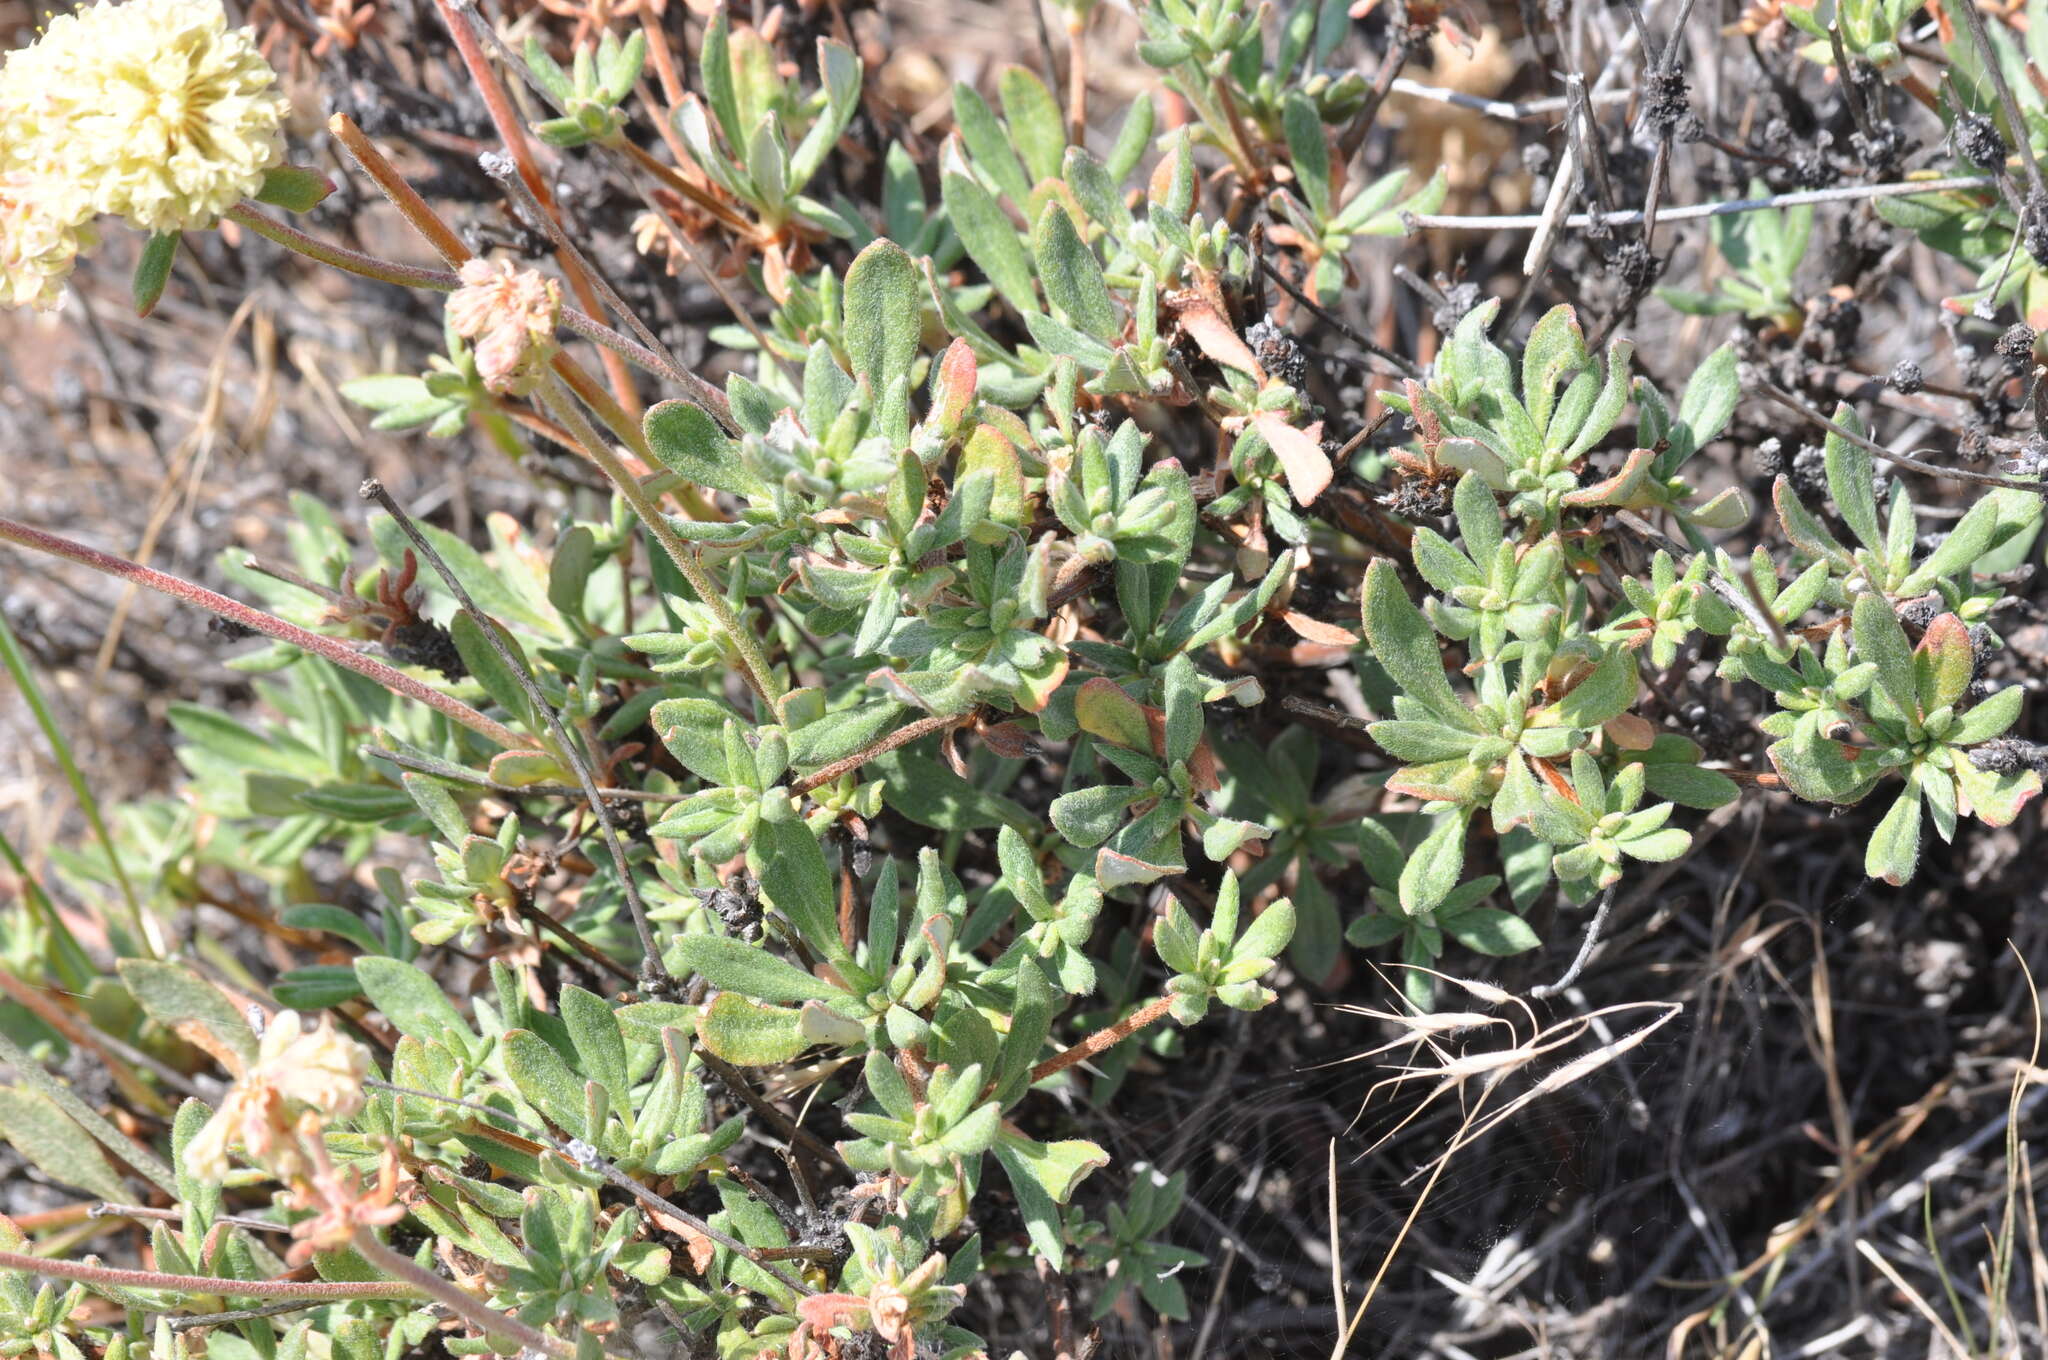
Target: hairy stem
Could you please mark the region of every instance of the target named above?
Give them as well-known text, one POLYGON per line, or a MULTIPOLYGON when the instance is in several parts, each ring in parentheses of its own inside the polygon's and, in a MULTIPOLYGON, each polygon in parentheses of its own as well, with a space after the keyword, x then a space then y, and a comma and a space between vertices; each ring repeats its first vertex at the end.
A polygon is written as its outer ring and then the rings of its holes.
POLYGON ((588 941, 565 924, 557 920, 530 902, 522 900, 517 903, 517 910, 523 919, 550 932, 585 959, 631 985, 637 983, 638 977, 634 972, 588 941))
MULTIPOLYGON (((1986 188, 1997 182, 1989 176, 1968 176, 1925 181, 1908 181, 1791 192, 1752 199, 1729 200, 1664 209, 1655 214, 1659 222, 1684 221, 1802 205, 1986 188)), ((1490 231, 1540 228, 1548 220, 1542 215, 1463 216, 1430 214, 1403 214, 1406 230, 1457 229, 1490 231)), ((1571 227, 1643 225, 1646 215, 1638 209, 1605 213, 1579 213, 1566 216, 1559 225, 1571 227)))
MULTIPOLYGON (((491 121, 525 185, 540 205, 544 219, 555 220, 556 208, 544 177, 540 173, 523 125, 478 36, 486 25, 473 0, 434 0, 464 65, 482 98, 491 121)), ((586 312, 598 314, 601 306, 578 256, 557 249, 556 258, 571 289, 586 312)), ((608 349, 599 353, 614 395, 623 407, 638 408, 631 374, 621 357, 608 349)))
POLYGON ((375 1268, 397 1277, 412 1290, 432 1297, 487 1334, 493 1333, 514 1338, 524 1347, 530 1347, 561 1360, 574 1360, 575 1346, 542 1332, 516 1318, 497 1312, 450 1282, 422 1267, 379 1241, 368 1227, 358 1228, 353 1244, 358 1253, 375 1268))
POLYGON ((972 711, 963 714, 932 715, 916 720, 886 735, 867 748, 825 766, 791 785, 793 794, 806 794, 833 781, 873 759, 932 733, 964 724, 972 719, 972 711))
POLYGON ((406 221, 450 266, 458 266, 474 256, 470 249, 398 172, 346 113, 337 113, 329 119, 329 129, 362 171, 369 176, 406 221))
POLYGON ((1086 133, 1087 69, 1085 32, 1092 9, 1069 14, 1066 24, 1069 60, 1068 69, 1068 103, 1067 114, 1071 142, 1076 145, 1085 145, 1086 133))
POLYGON ((0 1268, 24 1271, 45 1277, 136 1288, 162 1290, 214 1296, 318 1300, 357 1299, 411 1300, 421 1297, 421 1290, 411 1285, 382 1282, 268 1280, 252 1281, 163 1273, 103 1266, 91 1263, 48 1260, 32 1255, 0 1250, 0 1268))
POLYGON ((2048 496, 2048 483, 2032 482, 1956 468, 1942 467, 1905 454, 1895 452, 1842 426, 1799 398, 1766 382, 1756 389, 1765 397, 1800 414, 1828 431, 1850 441, 1874 455, 1895 465, 1926 475, 1964 482, 2026 491, 2038 495, 2048 496))
POLYGON ((724 393, 697 375, 685 369, 598 272, 516 174, 510 159, 488 152, 478 160, 483 171, 503 188, 519 208, 538 218, 560 256, 572 260, 585 271, 601 301, 635 333, 644 349, 655 358, 661 373, 689 392, 693 399, 712 413, 729 434, 737 433, 724 393))
POLYGON ((1129 1015, 1035 1066, 1030 1072, 1030 1082, 1034 1084, 1107 1050, 1166 1015, 1172 1005, 1172 998, 1163 996, 1154 999, 1129 1015))
POLYGON ((0 540, 73 561, 207 610, 228 621, 306 650, 371 680, 394 693, 424 704, 506 750, 529 749, 531 742, 459 700, 435 690, 392 667, 361 654, 335 638, 320 635, 179 578, 9 519, 0 518, 0 540))
MULTIPOLYGON (((450 292, 462 286, 457 273, 394 263, 322 240, 265 215, 246 202, 230 208, 224 217, 301 256, 344 272, 399 286, 450 292)), ((563 328, 606 349, 651 374, 669 380, 677 380, 677 368, 661 356, 582 311, 564 307, 560 320, 563 328)), ((430 213, 412 224, 423 230, 447 228, 430 213)), ((456 264, 469 257, 458 241, 453 245, 464 252, 453 259, 456 264)), ((721 406, 724 410, 724 395, 711 387, 721 406)), ((574 447, 565 436, 557 441, 574 447)), ((336 115, 337 122, 345 120, 345 115, 336 115)), ((553 438, 554 431, 542 430, 553 438)))
POLYGON ((477 606, 463 583, 380 482, 373 479, 363 482, 359 494, 375 501, 393 520, 413 546, 442 579, 465 612, 473 619, 502 663, 513 674, 533 708, 542 718, 558 746, 561 757, 575 774, 606 841, 644 953, 643 966, 653 976, 667 976, 618 833, 584 754, 526 665, 509 648, 494 624, 477 606))
MULTIPOLYGON (((581 787, 562 784, 505 784, 457 765, 366 744, 357 749, 362 756, 385 761, 409 770, 467 784, 509 797, 579 797, 582 793, 581 787)), ((692 795, 681 793, 665 793, 617 787, 602 787, 598 792, 609 801, 622 799, 649 802, 680 802, 692 795)))
POLYGON ((460 279, 452 272, 427 269, 394 263, 321 240, 272 218, 245 202, 229 208, 223 217, 254 233, 312 260, 356 275, 399 286, 423 288, 449 292, 460 286, 460 279))
MULTIPOLYGON (((551 363, 555 373, 621 443, 651 472, 662 466, 651 448, 639 423, 614 401, 609 392, 565 353, 557 353, 551 363)), ((726 517, 703 498, 702 492, 695 484, 685 483, 675 492, 689 518, 705 522, 722 521, 726 517)), ((572 434, 568 446, 587 454, 588 448, 572 434)), ((646 499, 653 504, 651 492, 646 499)))

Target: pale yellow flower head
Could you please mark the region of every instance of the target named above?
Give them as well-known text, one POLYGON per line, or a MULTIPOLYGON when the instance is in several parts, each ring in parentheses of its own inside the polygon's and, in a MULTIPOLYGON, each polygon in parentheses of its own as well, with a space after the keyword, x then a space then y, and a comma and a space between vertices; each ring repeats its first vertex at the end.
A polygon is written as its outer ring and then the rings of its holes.
POLYGON ((187 1168, 202 1179, 220 1180, 228 1170, 226 1154, 237 1143, 251 1159, 282 1176, 305 1172, 312 1165, 298 1146, 299 1134, 310 1118, 314 1136, 322 1119, 351 1117, 362 1108, 370 1063, 366 1047, 334 1031, 331 1017, 325 1016, 313 1032, 304 1032, 298 1013, 286 1009, 267 1024, 256 1061, 234 1083, 218 1110, 187 1148, 187 1168))
POLYGON ((79 187, 91 212, 121 216, 138 228, 155 232, 210 228, 233 203, 260 190, 264 171, 282 160, 281 126, 288 106, 248 29, 229 28, 219 0, 132 0, 118 5, 103 0, 89 8, 54 18, 39 41, 10 55, 0 77, 0 114, 18 138, 18 160, 47 167, 79 187))
POLYGON ((45 311, 57 307, 80 248, 92 245, 91 229, 81 224, 85 214, 52 178, 10 165, 4 151, 0 149, 0 306, 26 306, 45 311))
POLYGON ((446 305, 448 320, 458 335, 473 341, 478 374, 491 391, 521 393, 529 390, 557 349, 554 333, 560 314, 560 284, 533 271, 519 269, 509 261, 473 259, 461 265, 461 286, 451 294, 446 305))

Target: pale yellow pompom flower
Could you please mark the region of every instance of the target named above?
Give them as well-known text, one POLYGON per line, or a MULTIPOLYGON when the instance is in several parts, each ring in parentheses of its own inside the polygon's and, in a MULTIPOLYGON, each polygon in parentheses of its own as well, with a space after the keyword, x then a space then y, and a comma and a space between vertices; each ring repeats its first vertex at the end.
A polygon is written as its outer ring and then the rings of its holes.
POLYGON ((227 1151, 238 1144, 252 1160, 283 1177, 305 1172, 311 1164, 296 1142, 299 1125, 306 1118, 347 1118, 362 1109, 370 1062, 366 1047, 334 1031, 331 1017, 323 1016, 317 1029, 305 1033, 296 1011, 280 1011, 266 1026, 256 1061, 234 1082, 219 1108, 186 1149, 187 1169, 203 1179, 218 1181, 228 1173, 227 1151))
POLYGON ((509 261, 472 259, 460 266, 461 287, 452 292, 446 305, 448 321, 457 334, 473 341, 478 374, 491 391, 518 393, 528 392, 558 348, 553 335, 560 316, 560 285, 532 270, 520 270, 509 261))
POLYGON ((26 306, 45 311, 57 306, 80 249, 92 245, 92 232, 82 221, 86 214, 55 180, 10 165, 4 151, 0 149, 0 306, 26 306))
POLYGON ((10 55, 0 77, 0 116, 13 128, 22 162, 49 167, 79 187, 91 212, 118 216, 151 232, 210 228, 233 203, 260 190, 265 171, 283 160, 281 127, 288 105, 248 29, 229 28, 219 0, 133 0, 117 5, 105 1, 56 18, 37 42, 10 55))

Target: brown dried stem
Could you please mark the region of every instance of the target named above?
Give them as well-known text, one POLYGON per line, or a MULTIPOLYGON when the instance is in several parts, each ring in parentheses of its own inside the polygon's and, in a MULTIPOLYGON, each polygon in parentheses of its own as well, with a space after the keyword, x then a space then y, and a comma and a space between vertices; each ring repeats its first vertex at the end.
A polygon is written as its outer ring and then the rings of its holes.
POLYGON ((934 732, 965 724, 973 718, 971 713, 948 715, 929 715, 895 730, 868 747, 822 768, 791 786, 793 794, 806 794, 835 780, 875 758, 934 732))
POLYGON ((1166 1015, 1172 1004, 1172 998, 1163 996, 1154 999, 1127 1016, 1035 1066, 1030 1072, 1030 1082, 1035 1084, 1111 1048, 1166 1015))

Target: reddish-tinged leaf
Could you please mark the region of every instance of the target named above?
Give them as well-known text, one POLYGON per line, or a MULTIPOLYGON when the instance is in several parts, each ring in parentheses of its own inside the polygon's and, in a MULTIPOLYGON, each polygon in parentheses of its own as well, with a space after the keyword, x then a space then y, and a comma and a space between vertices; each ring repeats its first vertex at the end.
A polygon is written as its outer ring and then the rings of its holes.
MULTIPOLYGON (((655 1225, 682 1239, 685 1245, 685 1255, 691 1273, 701 1275, 709 1268, 715 1258, 716 1247, 711 1239, 674 1216, 660 1210, 653 1210, 650 1215, 655 1225)), ((483 1135, 492 1131, 480 1127, 477 1132, 483 1135)))
POLYGON ((2024 806, 2042 791, 2042 780, 2038 773, 2029 770, 2019 774, 1995 775, 1964 764, 1957 772, 1959 810, 1966 815, 1972 815, 1991 827, 2003 827, 2011 824, 2024 806))
POLYGON ((1489 796, 1498 776, 1474 766, 1461 758, 1402 767, 1388 779, 1385 786, 1388 792, 1423 800, 1459 803, 1474 801, 1489 796))
POLYGON ((803 1321, 815 1329, 824 1330, 843 1325, 857 1329, 863 1328, 868 1320, 869 1302, 865 1296, 849 1294, 815 1294, 801 1300, 798 1305, 798 1314, 803 1321))
POLYGON ((1652 748, 1657 735, 1657 729, 1645 719, 1633 713, 1623 713, 1603 724, 1603 730, 1610 741, 1619 748, 1629 750, 1646 750, 1652 748))
POLYGON ((1091 678, 1084 683, 1075 700, 1076 720, 1082 730, 1113 744, 1137 751, 1155 751, 1145 708, 1113 682, 1100 676, 1091 678))
POLYGON ((1306 506, 1314 502, 1329 485, 1333 477, 1332 463, 1323 450, 1321 440, 1322 423, 1318 422, 1303 430, 1295 428, 1277 412, 1260 412, 1253 417, 1253 423, 1280 461, 1290 490, 1299 505, 1306 506))
POLYGON ((1098 851, 1095 864, 1095 876, 1100 886, 1105 889, 1152 883, 1172 873, 1180 872, 1181 866, 1156 864, 1104 848, 1098 851))
POLYGON ((1180 143, 1175 143, 1155 164, 1147 185, 1147 196, 1150 203, 1163 204, 1170 199, 1175 176, 1178 172, 1178 158, 1182 150, 1180 143))
POLYGON ((503 785, 514 786, 564 781, 569 775, 552 756, 541 750, 501 751, 490 763, 489 772, 493 780, 503 785))
POLYGON ((1968 688, 1973 668, 1973 651, 1966 625, 1954 613, 1944 613, 1932 621, 1914 654, 1916 688, 1922 716, 1957 702, 1968 688))
POLYGON ((1066 678, 1070 668, 1070 662, 1065 652, 1052 655, 1044 665, 1023 673, 1023 684, 1012 694, 1027 711, 1040 712, 1049 704, 1054 694, 1066 678))
POLYGON ((1433 456, 1433 452, 1443 438, 1440 420, 1425 398, 1423 387, 1413 379, 1404 379, 1404 392, 1409 405, 1410 418, 1415 424, 1419 439, 1425 450, 1433 456))
POLYGON ((1194 294, 1184 294, 1169 300, 1169 304, 1177 313, 1182 330, 1191 338, 1206 356, 1221 365, 1238 370, 1263 383, 1266 377, 1253 352, 1226 319, 1207 301, 1194 294))
POLYGON ((1038 749, 1036 744, 1024 729, 1013 723, 997 723, 981 729, 979 734, 984 744, 1001 757, 1007 759, 1024 759, 1034 754, 1038 749))
POLYGON ((1639 448, 1631 451, 1622 467, 1605 479, 1566 494, 1562 499, 1565 504, 1574 506, 1611 505, 1626 505, 1647 480, 1653 457, 1651 450, 1639 448))
POLYGON ((1788 538, 1811 557, 1824 558, 1846 570, 1852 563, 1851 556, 1826 527, 1805 506, 1791 486, 1788 478, 1781 474, 1775 481, 1772 494, 1773 502, 1788 538))
POLYGON ((1531 762, 1535 771, 1554 792, 1576 805, 1580 802, 1577 791, 1570 781, 1547 760, 1538 759, 1531 762))
POLYGON ((963 422, 974 401, 978 380, 978 367, 972 350, 964 339, 955 339, 940 360, 938 384, 931 417, 937 427, 950 431, 957 429, 963 422))
POLYGON ((1215 757, 1205 736, 1198 743, 1186 762, 1194 791, 1201 793, 1215 792, 1221 788, 1215 757))
POLYGON ((1282 618, 1300 637, 1310 642, 1340 647, 1349 647, 1357 644, 1360 639, 1357 634, 1336 625, 1324 622, 1297 611, 1283 611, 1282 618))

